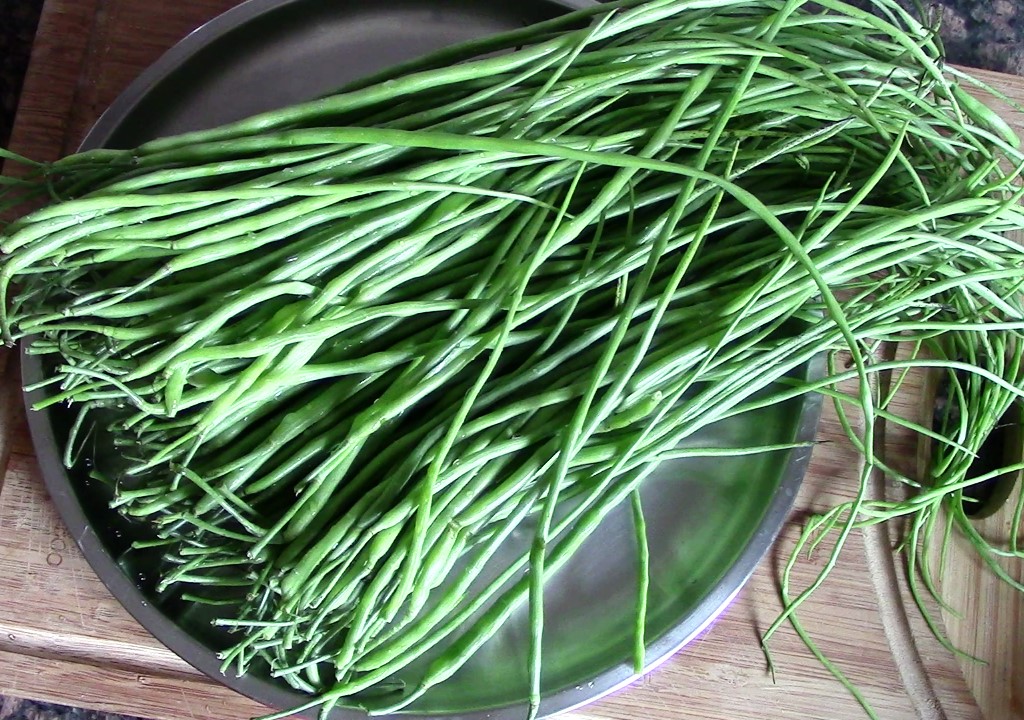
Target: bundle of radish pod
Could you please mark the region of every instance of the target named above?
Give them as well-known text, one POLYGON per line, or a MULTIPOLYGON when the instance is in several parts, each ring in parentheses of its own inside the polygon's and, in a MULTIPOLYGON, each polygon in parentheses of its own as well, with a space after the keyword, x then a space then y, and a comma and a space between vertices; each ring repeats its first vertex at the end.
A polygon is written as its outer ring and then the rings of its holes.
MULTIPOLYGON (((225 671, 266 673, 310 695, 308 708, 355 704, 375 713, 398 712, 453 675, 522 606, 529 613, 531 707, 540 702, 544 587, 614 507, 631 505, 636 533, 638 580, 634 662, 642 670, 649 557, 639 486, 664 460, 717 453, 784 452, 788 447, 701 448, 684 442, 712 423, 815 392, 864 421, 845 425, 865 461, 861 482, 879 468, 911 488, 908 500, 853 500, 817 520, 803 544, 832 532, 841 542, 858 526, 892 520, 912 523, 909 559, 945 535, 935 520, 944 512, 988 560, 1021 552, 974 535, 961 503, 973 458, 1007 409, 1023 396, 1024 255, 1013 234, 1023 228, 1020 140, 990 107, 1004 102, 945 63, 935 30, 886 0, 865 11, 834 0, 620 0, 449 50, 360 82, 326 98, 127 150, 93 149, 45 165, 4 152, 24 172, 4 180, 0 205, 24 213, 0 232, 2 333, 48 363, 45 407, 65 405, 73 417, 63 458, 69 467, 117 457, 92 469, 95 481, 111 486, 115 510, 149 527, 163 559, 160 586, 185 602, 208 605, 235 642, 222 652, 225 671), (873 379, 924 367, 945 369, 959 410, 933 429, 897 416, 873 379), (938 458, 925 484, 904 476, 875 455, 874 421, 882 417, 929 438, 938 458), (527 521, 533 535, 528 549, 510 560, 497 551, 527 521), (898 360, 880 360, 874 348, 885 341, 911 348, 898 360), (825 378, 806 378, 799 370, 823 355, 830 360, 825 378)), ((803 595, 788 597, 787 620, 803 595)))

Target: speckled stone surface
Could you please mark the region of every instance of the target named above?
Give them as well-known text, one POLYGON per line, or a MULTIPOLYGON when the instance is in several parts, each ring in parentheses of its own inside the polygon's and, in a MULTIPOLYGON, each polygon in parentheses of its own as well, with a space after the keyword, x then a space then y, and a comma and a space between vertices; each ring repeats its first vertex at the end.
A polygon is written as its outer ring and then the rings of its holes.
POLYGON ((948 54, 951 60, 969 66, 1016 74, 1024 75, 1024 3, 1020 0, 992 0, 988 2, 976 2, 969 0, 949 0, 942 8, 943 19, 942 34, 946 41, 948 54))
POLYGON ((24 701, 8 697, 0 699, 0 720, 132 720, 119 715, 31 701, 24 701))
MULTIPOLYGON (((940 21, 940 34, 945 43, 949 61, 968 66, 1024 75, 1024 0, 943 0, 929 3, 924 0, 931 13, 940 21)), ((0 147, 6 143, 15 111, 22 78, 27 62, 42 0, 0 0, 0 147)), ((0 720, 130 720, 117 715, 0 696, 0 720)))
MULTIPOLYGON (((989 70, 1024 75, 1024 0, 921 0, 919 4, 925 7, 930 16, 928 24, 938 21, 948 60, 953 63, 989 70)), ((910 10, 916 5, 909 0, 898 0, 910 10)), ((861 5, 868 4, 863 0, 852 0, 861 5)))
POLYGON ((32 42, 42 5, 42 0, 0 0, 0 146, 5 145, 8 138, 21 86, 21 80, 27 65, 32 42))

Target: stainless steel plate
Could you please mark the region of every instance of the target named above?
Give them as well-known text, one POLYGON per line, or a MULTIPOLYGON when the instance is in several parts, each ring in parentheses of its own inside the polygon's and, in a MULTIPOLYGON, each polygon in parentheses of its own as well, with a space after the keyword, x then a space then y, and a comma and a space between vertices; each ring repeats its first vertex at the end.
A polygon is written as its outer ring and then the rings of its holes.
MULTIPOLYGON (((207 127, 326 93, 349 81, 445 45, 545 19, 587 0, 529 0, 499 4, 484 0, 250 0, 193 33, 149 69, 118 99, 93 128, 84 145, 129 147, 158 136, 207 127)), ((739 458, 677 461, 663 465, 641 491, 650 532, 652 579, 647 635, 650 667, 669 657, 710 623, 746 581, 785 520, 807 465, 809 450, 739 458)), ((542 715, 559 712, 593 700, 635 679, 630 658, 636 577, 634 541, 629 513, 623 508, 615 511, 552 582, 547 593, 542 715)), ((162 642, 197 668, 233 688, 269 705, 287 709, 305 699, 282 685, 261 677, 221 675, 214 653, 223 639, 172 597, 157 597, 152 584, 154 559, 127 550, 136 529, 106 508, 107 498, 78 471, 62 468, 60 457, 68 419, 60 409, 29 414, 32 434, 51 497, 93 567, 119 601, 162 642)), ((527 632, 525 607, 465 668, 410 709, 414 714, 443 714, 460 719, 520 719, 525 717, 527 632)), ((730 446, 813 440, 818 418, 818 401, 802 399, 725 421, 692 438, 692 444, 730 446)), ((38 357, 23 355, 24 381, 34 383, 46 374, 38 357)), ((333 718, 365 717, 360 711, 337 709, 333 718)), ((531 528, 524 527, 517 542, 526 542, 531 528)), ((808 366, 800 374, 814 374, 821 369, 808 366)))

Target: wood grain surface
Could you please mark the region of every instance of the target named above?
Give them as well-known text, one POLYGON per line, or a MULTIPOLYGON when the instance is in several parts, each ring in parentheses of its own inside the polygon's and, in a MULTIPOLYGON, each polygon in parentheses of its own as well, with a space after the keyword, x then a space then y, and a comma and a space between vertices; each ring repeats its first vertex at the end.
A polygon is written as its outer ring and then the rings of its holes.
MULTIPOLYGON (((196 672, 155 640, 124 611, 94 575, 60 521, 46 495, 27 433, 15 357, 0 356, 0 627, 0 693, 161 719, 202 718, 233 720, 259 715, 266 709, 196 672)), ((684 651, 626 689, 564 717, 574 720, 645 720, 695 718, 726 720, 809 718, 861 719, 864 711, 809 653, 789 628, 779 632, 772 645, 777 677, 770 676, 757 639, 780 610, 776 579, 807 514, 851 497, 858 471, 857 456, 845 441, 833 411, 826 405, 811 466, 794 513, 772 551, 724 614, 684 651)), ((981 720, 984 716, 969 687, 956 657, 935 641, 914 609, 908 611, 907 594, 890 527, 852 537, 830 582, 804 606, 801 618, 822 647, 886 720, 981 720)), ((235 3, 231 0, 47 0, 11 143, 13 151, 41 160, 53 159, 73 149, 93 120, 138 73, 189 31, 235 3)), ((1001 706, 1000 694, 1013 690, 1015 702, 987 720, 1021 717, 1021 664, 1004 667, 992 656, 987 670, 972 669, 972 687, 984 688, 986 708, 1001 706), (1009 677, 1006 684, 993 683, 987 672, 1009 677)), ((961 608, 990 618, 990 602, 999 604, 1008 620, 992 637, 1003 634, 1014 664, 1024 619, 1019 599, 1008 595, 972 595, 966 583, 962 592, 980 605, 961 608)), ((1012 97, 1024 101, 1024 81, 1014 77, 977 73, 1012 97)), ((823 565, 828 547, 796 566, 795 581, 808 583, 823 565)), ((914 458, 914 440, 894 433, 886 439, 895 456, 914 458)), ((902 408, 909 415, 923 411, 912 387, 902 408)), ((881 496, 896 491, 879 478, 873 491, 881 496)), ((1019 112, 999 109, 1019 128, 1024 122, 1019 112)))

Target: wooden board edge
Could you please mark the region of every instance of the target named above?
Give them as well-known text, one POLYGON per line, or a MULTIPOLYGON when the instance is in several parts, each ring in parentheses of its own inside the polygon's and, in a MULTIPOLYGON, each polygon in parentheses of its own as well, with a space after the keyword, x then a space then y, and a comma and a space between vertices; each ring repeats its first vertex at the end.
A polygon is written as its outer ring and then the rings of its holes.
POLYGON ((268 714, 271 710, 205 678, 188 678, 73 661, 61 658, 44 658, 11 653, 0 649, 0 694, 16 697, 60 704, 73 702, 75 706, 85 709, 160 720, 200 719, 205 720, 235 720, 268 714), (110 692, 111 687, 120 690, 115 694, 110 692))

